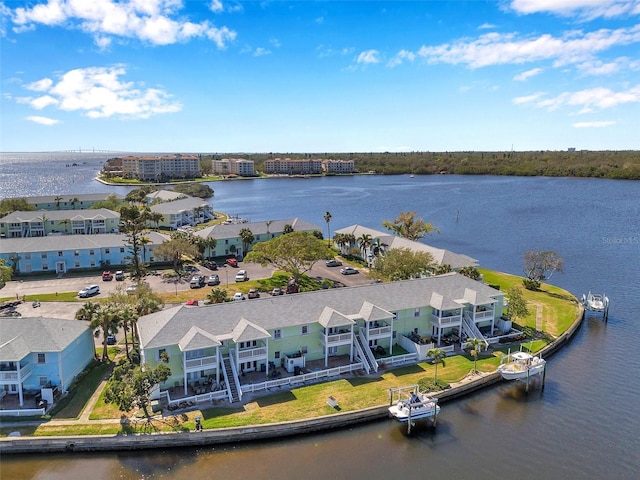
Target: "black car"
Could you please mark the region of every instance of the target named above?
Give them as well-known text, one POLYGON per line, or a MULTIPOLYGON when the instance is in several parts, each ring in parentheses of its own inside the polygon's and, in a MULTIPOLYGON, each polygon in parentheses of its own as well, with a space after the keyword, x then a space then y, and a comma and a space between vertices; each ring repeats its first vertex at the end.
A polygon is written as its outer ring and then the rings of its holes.
POLYGON ((218 266, 216 262, 212 261, 205 261, 204 263, 203 261, 203 266, 208 269, 214 271, 218 269, 218 266))

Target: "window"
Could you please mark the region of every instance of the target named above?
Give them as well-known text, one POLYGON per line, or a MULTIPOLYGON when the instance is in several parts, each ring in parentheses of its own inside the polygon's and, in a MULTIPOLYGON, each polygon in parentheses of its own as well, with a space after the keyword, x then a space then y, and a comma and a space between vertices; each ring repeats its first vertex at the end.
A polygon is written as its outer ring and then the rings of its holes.
POLYGON ((396 321, 398 318, 398 316, 396 312, 392 312, 393 318, 392 316, 393 321, 396 321))
POLYGON ((276 359, 280 359, 280 351, 276 351, 274 354, 274 358, 276 359))
POLYGON ((31 253, 25 253, 25 258, 26 260, 30 260, 31 258, 31 253))
POLYGON ((38 364, 42 364, 46 363, 46 357, 44 353, 38 353, 37 356, 37 362, 38 364))
POLYGON ((162 348, 158 350, 157 361, 161 361, 167 354, 166 349, 162 348))
POLYGON ((308 325, 307 327, 306 325, 301 327, 301 335, 307 335, 308 333, 308 325))
POLYGON ((91 249, 90 251, 89 249, 89 255, 95 255, 95 251, 91 249))
POLYGON ((420 308, 415 308, 414 313, 414 317, 419 317, 420 315, 420 308))
POLYGON ((74 263, 74 268, 80 268, 80 261, 78 260, 77 259, 74 263))
POLYGON ((303 354, 307 354, 308 350, 308 347, 306 346, 302 346, 300 349, 301 353, 303 354))
POLYGON ((47 259, 47 252, 42 252, 41 254, 41 258, 45 259, 46 257, 47 259))
POLYGON ((120 253, 124 253, 125 250, 124 247, 121 247, 120 249, 120 253))
POLYGON ((39 386, 42 387, 46 386, 48 382, 48 378, 45 376, 40 376, 39 378, 38 376, 39 382, 39 386))
POLYGON ((275 331, 274 329, 274 339, 280 339, 282 338, 281 334, 281 330, 280 329, 276 329, 275 331))
POLYGON ((48 264, 44 263, 42 265, 42 270, 44 271, 48 270, 49 266, 48 268, 48 264))
POLYGON ((105 254, 110 254, 110 250, 109 248, 105 248, 105 254))

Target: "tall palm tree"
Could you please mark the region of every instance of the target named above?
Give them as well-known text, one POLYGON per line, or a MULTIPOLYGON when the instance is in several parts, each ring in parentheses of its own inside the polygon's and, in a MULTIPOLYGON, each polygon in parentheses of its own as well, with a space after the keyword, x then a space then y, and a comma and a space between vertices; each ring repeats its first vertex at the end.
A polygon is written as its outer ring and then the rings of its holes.
POLYGON ((374 255, 374 256, 378 256, 384 253, 385 249, 388 245, 382 241, 379 237, 377 237, 372 241, 371 250, 374 255))
POLYGON ((68 232, 68 228, 66 227, 71 224, 71 220, 67 218, 66 218, 62 220, 61 219, 60 224, 64 226, 64 233, 67 234, 68 232))
POLYGON ((242 228, 239 233, 239 235, 242 241, 244 256, 247 253, 251 245, 254 241, 254 235, 250 229, 246 228, 242 228))
POLYGON ((474 359, 474 366, 473 373, 478 373, 477 366, 477 359, 479 354, 485 346, 485 341, 478 338, 469 338, 465 344, 463 348, 471 348, 470 353, 474 359))
POLYGON ((143 255, 142 254, 142 259, 143 263, 146 263, 147 259, 147 253, 146 246, 152 242, 148 237, 144 236, 142 236, 139 242, 142 247, 143 255))
POLYGON ((213 254, 217 245, 217 240, 212 237, 208 237, 204 239, 205 250, 206 248, 208 253, 207 258, 210 259, 216 255, 213 255, 213 254))
POLYGON ((63 198, 64 197, 56 196, 54 199, 54 200, 56 203, 56 207, 59 211, 60 207, 60 202, 63 198))
POLYGON ((444 367, 444 363, 443 361, 446 356, 446 352, 442 348, 434 347, 427 352, 427 356, 431 357, 433 358, 433 362, 435 366, 435 370, 434 383, 438 384, 437 383, 437 379, 438 365, 441 361, 444 367))
POLYGON ((75 210, 75 206, 79 201, 80 200, 76 197, 74 197, 70 199, 70 203, 71 203, 73 209, 75 210))
POLYGON ((331 245, 330 224, 332 217, 331 213, 328 211, 326 211, 324 215, 324 219, 327 224, 328 234, 327 238, 329 248, 331 245))
POLYGON ((372 243, 373 240, 371 235, 365 233, 360 236, 357 240, 359 247, 362 252, 364 258, 366 257, 366 253, 369 248, 371 247, 372 243))
POLYGON ((164 218, 164 216, 159 212, 151 211, 146 215, 148 216, 148 220, 154 223, 156 229, 159 228, 159 224, 164 218))

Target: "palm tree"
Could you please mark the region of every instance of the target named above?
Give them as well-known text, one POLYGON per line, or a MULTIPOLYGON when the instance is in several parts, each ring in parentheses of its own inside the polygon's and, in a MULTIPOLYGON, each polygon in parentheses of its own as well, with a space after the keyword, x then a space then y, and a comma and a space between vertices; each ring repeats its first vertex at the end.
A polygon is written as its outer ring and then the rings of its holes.
POLYGON ((446 357, 446 353, 443 349, 438 347, 434 347, 427 352, 427 356, 431 357, 433 358, 432 362, 433 362, 435 366, 435 370, 434 383, 437 384, 437 377, 438 365, 441 361, 444 367, 444 358, 446 357))
POLYGON ((246 228, 242 228, 239 233, 240 238, 242 239, 243 249, 245 256, 254 240, 254 235, 250 229, 246 228))
POLYGON ((142 236, 139 242, 142 247, 143 253, 142 260, 144 264, 147 260, 147 255, 146 246, 152 242, 148 237, 144 236, 142 236))
POLYGON ((291 224, 285 224, 283 228, 283 234, 285 234, 292 233, 294 230, 291 224))
POLYGON ((369 234, 363 233, 357 240, 359 246, 364 258, 366 257, 366 253, 369 248, 371 247, 372 243, 373 240, 371 235, 369 234))
POLYGON ((330 224, 332 217, 331 213, 328 211, 326 211, 324 215, 324 219, 327 224, 328 234, 327 238, 329 248, 331 245, 330 224))
POLYGON ((70 203, 71 203, 73 209, 75 210, 75 204, 79 202, 79 199, 76 197, 74 197, 70 199, 70 203))
POLYGON ((211 301, 211 303, 217 304, 218 303, 222 303, 226 301, 227 297, 227 293, 225 289, 221 288, 212 288, 211 293, 207 294, 207 299, 211 301))
POLYGON ((159 224, 164 218, 164 216, 159 212, 151 211, 146 215, 148 216, 148 220, 154 223, 155 224, 155 228, 158 229, 159 228, 159 224))
POLYGON ((479 354, 486 345, 486 342, 478 338, 469 338, 465 344, 463 348, 471 348, 470 353, 474 360, 474 365, 473 374, 478 373, 477 366, 477 359, 479 354))
POLYGON ((376 237, 372 242, 371 249, 374 256, 377 256, 382 254, 385 252, 385 248, 389 246, 383 242, 380 238, 376 237))
POLYGON ((207 258, 210 259, 216 255, 213 255, 213 254, 217 245, 217 241, 215 238, 211 237, 206 237, 203 242, 206 250, 207 248, 208 250, 207 254, 208 252, 207 258))
POLYGON ((70 223, 71 225, 71 220, 67 218, 66 218, 62 220, 61 219, 60 224, 64 226, 64 233, 66 234, 68 233, 68 229, 67 228, 70 223))
POLYGON ((63 198, 64 197, 56 196, 54 199, 54 200, 56 203, 56 207, 59 211, 60 207, 60 202, 63 198))

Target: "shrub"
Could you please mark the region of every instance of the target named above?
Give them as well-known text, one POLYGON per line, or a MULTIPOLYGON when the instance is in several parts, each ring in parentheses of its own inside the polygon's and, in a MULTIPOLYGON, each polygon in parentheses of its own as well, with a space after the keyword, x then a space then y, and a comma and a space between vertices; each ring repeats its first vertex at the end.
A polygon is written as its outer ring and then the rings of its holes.
POLYGON ((527 278, 523 279, 523 286, 528 290, 534 291, 538 291, 539 290, 541 285, 539 281, 531 280, 527 278))
POLYGON ((442 391, 450 388, 450 384, 443 380, 438 379, 436 383, 433 379, 429 377, 425 377, 418 381, 418 386, 421 392, 433 392, 442 391))

